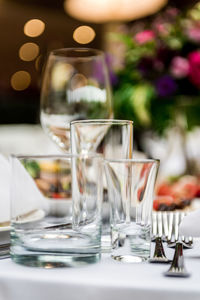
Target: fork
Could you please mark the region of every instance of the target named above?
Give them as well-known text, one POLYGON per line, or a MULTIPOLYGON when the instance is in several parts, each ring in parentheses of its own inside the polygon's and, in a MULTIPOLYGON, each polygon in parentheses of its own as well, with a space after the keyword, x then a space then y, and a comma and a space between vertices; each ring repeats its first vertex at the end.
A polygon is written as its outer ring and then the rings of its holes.
MULTIPOLYGON (((162 217, 162 215, 160 211, 157 215, 157 213, 153 213, 152 218, 152 232, 153 238, 152 236, 152 241, 155 241, 155 246, 154 253, 153 257, 148 261, 151 263, 167 263, 171 262, 166 256, 162 242, 163 236, 162 217)), ((165 233, 166 235, 166 230, 165 233)))
POLYGON ((177 242, 175 248, 175 252, 173 260, 171 265, 168 271, 164 273, 165 276, 174 277, 189 277, 190 275, 191 274, 187 272, 184 265, 183 248, 183 243, 181 242, 177 242))
POLYGON ((179 225, 185 215, 185 213, 181 213, 177 212, 174 216, 174 227, 173 224, 173 219, 172 221, 173 215, 172 216, 169 222, 169 233, 167 239, 167 241, 168 247, 172 248, 175 247, 177 242, 182 242, 183 247, 191 249, 193 246, 193 239, 190 235, 190 237, 179 236, 179 225), (173 228, 174 230, 174 234, 172 234, 173 232, 173 228))
POLYGON ((162 241, 167 241, 168 231, 168 226, 167 213, 165 212, 159 212, 157 213, 153 213, 152 216, 152 241, 155 241, 156 237, 158 237, 158 236, 162 238, 162 241))

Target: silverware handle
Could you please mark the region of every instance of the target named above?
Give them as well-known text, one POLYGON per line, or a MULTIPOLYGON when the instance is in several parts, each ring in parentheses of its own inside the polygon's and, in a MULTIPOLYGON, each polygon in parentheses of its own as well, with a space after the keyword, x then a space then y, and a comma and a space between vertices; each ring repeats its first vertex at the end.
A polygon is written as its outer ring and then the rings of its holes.
POLYGON ((174 257, 172 263, 172 267, 177 268, 183 268, 184 266, 183 250, 183 244, 181 242, 177 242, 175 248, 175 252, 174 257))
POLYGON ((162 241, 161 237, 156 237, 155 242, 155 248, 154 257, 162 257, 164 256, 165 258, 165 253, 163 248, 162 241))

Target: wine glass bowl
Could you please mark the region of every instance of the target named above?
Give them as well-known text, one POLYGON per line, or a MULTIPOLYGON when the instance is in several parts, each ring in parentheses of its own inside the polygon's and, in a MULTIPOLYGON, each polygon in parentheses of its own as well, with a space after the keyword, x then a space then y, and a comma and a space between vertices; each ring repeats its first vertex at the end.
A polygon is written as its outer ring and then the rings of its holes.
POLYGON ((104 57, 104 53, 102 51, 88 48, 67 48, 52 51, 48 58, 44 74, 41 92, 41 108, 40 112, 41 124, 44 130, 59 147, 66 152, 70 152, 70 122, 74 120, 95 119, 111 119, 113 114, 112 111, 111 88, 107 69, 104 57))

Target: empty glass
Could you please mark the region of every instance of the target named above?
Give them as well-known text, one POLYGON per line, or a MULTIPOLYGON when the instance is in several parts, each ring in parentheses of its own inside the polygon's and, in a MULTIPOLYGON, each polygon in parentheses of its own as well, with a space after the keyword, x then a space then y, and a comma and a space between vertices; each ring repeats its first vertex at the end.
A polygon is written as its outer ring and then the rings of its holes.
POLYGON ((48 268, 56 266, 75 266, 99 261, 101 253, 101 216, 102 194, 102 185, 101 181, 102 175, 102 160, 100 156, 82 156, 61 155, 57 156, 12 156, 11 160, 12 164, 11 209, 11 257, 15 262, 32 266, 43 266, 48 268))
POLYGON ((44 74, 41 92, 41 109, 40 114, 41 124, 44 130, 55 143, 65 152, 70 152, 70 121, 75 120, 83 119, 112 118, 112 111, 111 90, 107 67, 105 61, 104 54, 102 51, 88 48, 67 48, 65 49, 58 49, 51 52, 48 58, 44 74))
POLYGON ((105 158, 132 158, 133 142, 133 121, 126 120, 106 119, 97 119, 95 120, 83 120, 73 121, 70 123, 71 131, 71 147, 72 153, 76 154, 94 152, 102 153, 105 158))
POLYGON ((139 262, 148 259, 150 255, 150 246, 151 240, 150 236, 151 228, 151 221, 154 187, 158 169, 159 163, 157 160, 147 159, 143 160, 127 159, 121 160, 105 160, 105 169, 107 181, 108 195, 111 207, 111 229, 112 251, 112 256, 114 259, 126 262, 139 262))
MULTIPOLYGON (((100 119, 98 120, 83 120, 75 121, 71 122, 71 148, 73 154, 84 154, 92 152, 97 152, 102 154, 106 158, 118 158, 132 158, 133 142, 133 122, 128 120, 114 120, 100 119)), ((110 209, 108 200, 106 179, 104 177, 104 194, 103 198, 102 221, 102 251, 111 251, 110 226, 110 209)))

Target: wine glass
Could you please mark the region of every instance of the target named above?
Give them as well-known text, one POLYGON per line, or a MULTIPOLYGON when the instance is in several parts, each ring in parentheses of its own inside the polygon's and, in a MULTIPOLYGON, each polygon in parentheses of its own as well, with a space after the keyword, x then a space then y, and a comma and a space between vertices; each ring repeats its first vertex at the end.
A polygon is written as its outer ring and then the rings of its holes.
POLYGON ((104 54, 102 51, 88 48, 67 48, 52 51, 49 55, 44 74, 41 92, 41 105, 40 114, 41 124, 44 130, 59 147, 61 149, 66 152, 70 152, 70 122, 74 120, 95 119, 109 119, 113 116, 111 96, 111 88, 107 68, 105 63, 104 54))

